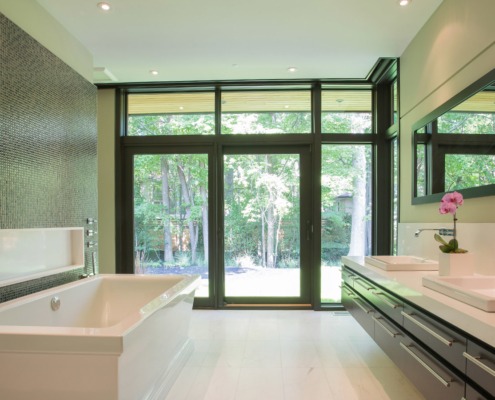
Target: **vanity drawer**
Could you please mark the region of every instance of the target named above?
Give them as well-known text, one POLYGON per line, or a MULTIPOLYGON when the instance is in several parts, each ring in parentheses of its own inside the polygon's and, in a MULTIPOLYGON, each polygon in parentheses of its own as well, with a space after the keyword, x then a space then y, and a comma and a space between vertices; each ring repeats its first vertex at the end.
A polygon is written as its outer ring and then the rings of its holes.
POLYGON ((470 341, 468 341, 467 350, 464 354, 467 363, 466 370, 466 375, 474 381, 492 396, 495 396, 495 350, 470 341))
POLYGON ((467 346, 467 339, 463 336, 447 327, 442 323, 433 319, 425 314, 406 304, 402 312, 404 319, 403 327, 411 334, 451 364, 464 374, 466 366, 466 360, 463 354, 466 350, 467 346))
POLYGON ((399 324, 402 324, 403 317, 401 313, 403 309, 403 302, 398 298, 383 290, 379 287, 363 277, 358 277, 354 279, 354 289, 357 291, 385 315, 399 324))
POLYGON ((345 283, 342 287, 342 303, 345 308, 359 323, 372 338, 374 335, 374 322, 372 318, 375 312, 374 308, 370 305, 357 293, 349 286, 345 283))
POLYGON ((464 400, 491 400, 494 398, 490 397, 490 398, 482 394, 478 391, 474 389, 471 385, 467 384, 466 387, 466 394, 464 398, 464 400))
POLYGON ((437 360, 431 354, 430 350, 425 348, 418 342, 406 335, 399 339, 399 344, 401 352, 397 360, 394 360, 411 382, 422 392, 426 399, 431 400, 459 400, 463 398, 465 394, 465 380, 453 370, 437 360))
POLYGON ((354 279, 358 276, 345 266, 343 266, 342 269, 342 281, 351 287, 353 287, 354 283, 354 279))

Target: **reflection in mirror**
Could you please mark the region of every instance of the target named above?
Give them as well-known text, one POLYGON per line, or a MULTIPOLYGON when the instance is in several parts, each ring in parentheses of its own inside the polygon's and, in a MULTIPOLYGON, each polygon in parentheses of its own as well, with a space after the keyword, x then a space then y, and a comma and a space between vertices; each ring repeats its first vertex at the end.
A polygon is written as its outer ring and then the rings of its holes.
POLYGON ((414 193, 413 204, 438 201, 445 192, 461 190, 465 197, 475 197, 495 194, 495 69, 475 83, 414 125, 414 176, 413 189, 414 193))

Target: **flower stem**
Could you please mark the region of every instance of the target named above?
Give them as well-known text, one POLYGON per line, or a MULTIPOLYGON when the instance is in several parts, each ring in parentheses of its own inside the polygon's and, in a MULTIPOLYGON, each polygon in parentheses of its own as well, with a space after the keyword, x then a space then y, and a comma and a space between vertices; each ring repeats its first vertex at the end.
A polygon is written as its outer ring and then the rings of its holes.
POLYGON ((454 213, 453 222, 453 238, 455 242, 456 239, 456 224, 457 220, 456 213, 454 213))

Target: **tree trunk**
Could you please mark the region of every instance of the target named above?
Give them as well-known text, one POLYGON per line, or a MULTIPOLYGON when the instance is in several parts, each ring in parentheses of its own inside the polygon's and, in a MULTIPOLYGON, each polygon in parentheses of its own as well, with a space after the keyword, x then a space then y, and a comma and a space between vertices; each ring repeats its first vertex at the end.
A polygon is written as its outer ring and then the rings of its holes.
POLYGON ((357 256, 361 256, 365 255, 365 251, 366 223, 365 219, 366 213, 366 167, 365 148, 362 146, 356 146, 354 150, 353 159, 353 171, 355 171, 355 175, 353 179, 353 198, 351 235, 349 252, 348 255, 357 256))
POLYGON ((191 252, 191 263, 194 264, 196 263, 197 233, 197 227, 194 226, 194 222, 192 216, 193 199, 189 190, 184 172, 182 165, 178 164, 177 167, 179 178, 182 188, 186 209, 186 219, 188 223, 190 240, 191 252))
POLYGON ((261 230, 262 258, 261 256, 262 263, 262 267, 266 269, 267 263, 267 254, 265 234, 265 212, 261 210, 261 230))
POLYGON ((275 268, 274 260, 275 261, 274 253, 275 245, 275 224, 274 207, 271 205, 269 205, 267 211, 267 246, 266 244, 267 250, 267 268, 275 268))
POLYGON ((202 208, 202 221, 203 235, 204 257, 204 265, 208 265, 209 257, 209 231, 208 208, 208 201, 207 190, 204 186, 200 186, 200 193, 203 201, 202 208))
POLYGON ((161 169, 162 191, 162 202, 164 209, 163 227, 164 235, 164 262, 169 264, 174 262, 173 253, 172 241, 171 228, 171 211, 170 207, 169 186, 169 166, 168 161, 165 157, 161 157, 161 169))

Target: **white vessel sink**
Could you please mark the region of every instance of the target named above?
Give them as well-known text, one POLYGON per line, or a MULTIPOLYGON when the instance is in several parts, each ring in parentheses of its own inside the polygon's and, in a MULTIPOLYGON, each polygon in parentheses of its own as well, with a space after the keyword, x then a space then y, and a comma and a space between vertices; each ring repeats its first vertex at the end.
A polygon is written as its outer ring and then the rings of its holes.
POLYGON ((365 263, 382 269, 388 271, 415 271, 438 270, 438 262, 436 261, 414 256, 402 255, 404 256, 369 256, 365 257, 365 263))
POLYGON ((488 312, 495 312, 495 276, 471 275, 467 276, 426 276, 421 279, 424 286, 467 304, 488 312))

